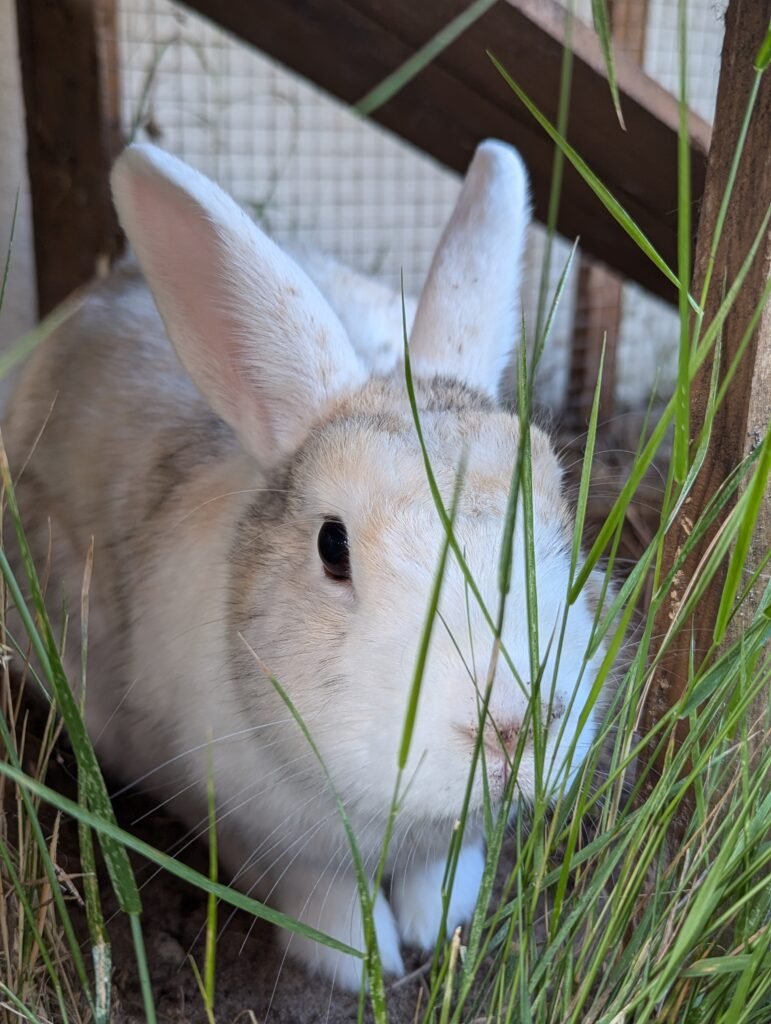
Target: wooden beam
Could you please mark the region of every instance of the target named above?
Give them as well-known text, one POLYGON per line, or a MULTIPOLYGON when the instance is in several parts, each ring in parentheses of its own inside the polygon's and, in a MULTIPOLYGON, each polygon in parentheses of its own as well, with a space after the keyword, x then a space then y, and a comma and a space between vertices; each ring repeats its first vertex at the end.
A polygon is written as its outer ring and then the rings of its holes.
MULTIPOLYGON (((605 356, 600 398, 599 421, 604 423, 612 417, 615 409, 616 355, 622 317, 623 278, 591 257, 582 254, 580 260, 565 416, 565 426, 578 432, 584 430, 589 420, 604 342, 605 356)), ((610 10, 614 50, 625 55, 639 65, 643 64, 648 0, 613 0, 610 10)))
MULTIPOLYGON (((478 141, 490 135, 508 140, 519 148, 531 171, 536 215, 545 220, 554 147, 521 105, 486 56, 491 49, 549 118, 555 119, 566 14, 554 0, 501 0, 375 114, 374 118, 449 167, 463 172, 478 141)), ((355 103, 468 6, 464 0, 286 0, 184 0, 190 6, 348 103, 355 103)), ((621 55, 616 67, 627 132, 618 126, 595 33, 576 22, 572 38, 574 57, 570 140, 632 216, 668 263, 676 267, 677 149, 677 105, 672 96, 621 55)), ((674 301, 673 288, 605 210, 570 167, 565 174, 558 229, 569 238, 580 235, 585 249, 653 291, 674 301)), ((710 127, 694 114, 690 120, 692 159, 692 194, 696 200, 702 195, 710 127)))
POLYGON ((618 51, 642 67, 647 32, 648 0, 610 0, 610 15, 614 47, 618 51))
MULTIPOLYGON (((767 303, 762 318, 714 421, 709 449, 697 481, 665 543, 665 566, 672 566, 696 519, 728 475, 766 434, 771 414, 771 307, 767 303)), ((699 293, 707 269, 709 249, 754 78, 753 63, 771 20, 771 0, 731 0, 728 7, 712 147, 699 226, 695 271, 695 295, 699 293)), ((762 80, 715 263, 716 271, 705 314, 705 324, 711 323, 726 288, 730 286, 757 235, 771 198, 771 161, 768 154, 771 135, 771 76, 767 72, 762 80)), ((699 604, 698 613, 685 624, 677 642, 665 652, 644 709, 643 724, 646 731, 681 697, 688 678, 691 650, 698 666, 711 644, 724 578, 720 572, 699 604)), ((740 293, 722 328, 721 374, 731 363, 771 274, 771 231, 767 231, 740 293)), ((664 605, 655 633, 664 634, 679 611, 686 587, 730 511, 728 507, 686 561, 664 605)), ((771 550, 771 493, 767 493, 745 568, 747 579, 771 550)), ((705 366, 691 392, 692 438, 696 437, 704 422, 708 401, 711 364, 705 366)), ((736 632, 749 623, 765 584, 761 580, 732 624, 736 632)), ((681 738, 688 725, 682 722, 681 738)))
POLYGON ((111 164, 120 147, 115 0, 17 0, 19 45, 26 116, 29 178, 32 204, 39 311, 41 316, 102 268, 106 268, 122 247, 122 238, 111 200, 108 177, 111 164))
POLYGON ((599 421, 604 422, 613 415, 616 375, 616 351, 621 319, 621 291, 623 280, 604 265, 591 258, 582 257, 579 264, 577 296, 570 356, 570 366, 564 419, 566 428, 578 433, 587 429, 599 373, 603 344, 605 339, 605 357, 600 397, 599 421))

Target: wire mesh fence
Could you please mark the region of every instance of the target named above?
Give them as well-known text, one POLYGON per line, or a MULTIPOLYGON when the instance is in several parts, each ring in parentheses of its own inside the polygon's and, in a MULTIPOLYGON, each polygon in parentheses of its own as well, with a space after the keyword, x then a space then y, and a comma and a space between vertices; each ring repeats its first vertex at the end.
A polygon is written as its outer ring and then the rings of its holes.
MULTIPOLYGON (((279 242, 299 239, 397 287, 402 271, 408 291, 417 291, 427 270, 434 247, 456 197, 458 177, 380 127, 361 118, 301 78, 170 0, 119 0, 123 117, 131 136, 155 140, 218 181, 244 205, 279 242)), ((616 398, 621 407, 640 407, 654 389, 666 395, 675 377, 677 318, 668 306, 628 281, 621 291, 616 398)), ((642 60, 643 68, 669 90, 678 90, 677 5, 669 0, 617 0, 612 6, 617 51, 642 60)), ((588 318, 587 302, 592 304, 592 330, 603 330, 603 298, 580 291, 574 268, 555 321, 538 379, 538 399, 556 411, 564 404, 568 385, 571 340, 588 318)), ((725 5, 711 0, 691 0, 688 6, 688 98, 693 110, 710 120, 714 106, 725 5)), ((527 323, 533 324, 545 243, 543 227, 533 225, 523 298, 527 323)), ((558 238, 553 247, 549 280, 553 291, 569 252, 569 242, 558 238)), ((591 0, 577 0, 575 15, 591 23, 591 0)), ((618 296, 610 296, 607 319, 618 318, 618 296)))

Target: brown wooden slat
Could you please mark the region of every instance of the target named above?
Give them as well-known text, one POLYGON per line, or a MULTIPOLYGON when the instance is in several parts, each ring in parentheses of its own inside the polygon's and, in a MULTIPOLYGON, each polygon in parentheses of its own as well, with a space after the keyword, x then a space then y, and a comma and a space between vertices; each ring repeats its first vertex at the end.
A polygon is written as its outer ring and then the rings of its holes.
POLYGON ((585 431, 589 421, 598 378, 604 341, 605 356, 600 394, 599 423, 607 421, 613 414, 616 371, 616 355, 621 316, 621 279, 604 265, 592 259, 582 258, 579 265, 577 300, 571 349, 571 359, 564 422, 566 427, 577 432, 585 431))
MULTIPOLYGON (((513 95, 485 55, 489 47, 550 117, 555 118, 565 18, 563 9, 551 0, 501 0, 374 116, 377 120, 453 169, 464 171, 476 144, 487 135, 507 139, 520 149, 532 173, 535 215, 545 218, 554 148, 513 95)), ((467 6, 466 0, 434 0, 429 4, 406 0, 260 0, 184 0, 189 5, 348 103, 357 101, 467 6)), ((576 24, 573 33, 574 67, 569 138, 631 214, 671 266, 676 265, 676 101, 628 60, 618 58, 618 77, 627 129, 624 133, 616 122, 597 41, 592 31, 576 24)), ((568 168, 563 185, 559 230, 569 237, 581 236, 583 248, 657 293, 673 300, 673 289, 605 211, 576 174, 568 168)), ((691 116, 693 197, 702 194, 710 127, 696 116, 691 116)))
POLYGON ((111 261, 122 247, 122 238, 109 193, 109 168, 120 146, 119 113, 114 0, 17 0, 19 44, 26 115, 29 177, 32 203, 39 310, 41 316, 111 261))
POLYGON ((648 7, 648 0, 610 0, 609 6, 614 46, 617 53, 621 53, 639 65, 642 65, 647 29, 648 7))
MULTIPOLYGON (((623 294, 623 278, 583 253, 580 260, 567 395, 564 419, 565 427, 582 432, 588 423, 604 344, 605 352, 599 411, 599 423, 607 422, 615 411, 616 355, 621 323, 623 294)), ((610 11, 614 52, 623 54, 641 67, 643 61, 647 11, 647 0, 612 0, 610 11)))

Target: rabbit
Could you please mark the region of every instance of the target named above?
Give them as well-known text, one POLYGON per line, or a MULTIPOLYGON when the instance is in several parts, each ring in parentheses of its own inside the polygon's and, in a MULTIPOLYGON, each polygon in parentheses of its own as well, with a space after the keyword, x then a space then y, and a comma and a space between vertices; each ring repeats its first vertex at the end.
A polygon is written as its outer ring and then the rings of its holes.
POLYGON ((412 294, 394 291, 382 282, 351 269, 328 255, 296 241, 282 247, 311 279, 340 320, 354 349, 370 375, 385 376, 395 370, 402 359, 404 330, 411 331, 418 302, 412 294))
MULTIPOLYGON (((365 944, 353 862, 334 796, 339 794, 368 872, 374 875, 394 791, 405 712, 445 531, 430 489, 405 382, 401 313, 384 291, 373 315, 356 321, 368 286, 311 256, 311 273, 334 295, 328 302, 301 267, 268 238, 219 187, 172 156, 150 145, 131 145, 116 160, 111 179, 115 206, 136 258, 93 287, 82 305, 33 355, 11 402, 2 433, 18 477, 17 496, 38 569, 45 572, 52 616, 70 610, 67 659, 79 679, 80 600, 84 563, 94 543, 84 707, 87 726, 104 769, 128 784, 149 785, 189 827, 207 833, 207 779, 215 784, 219 852, 235 885, 359 951, 365 944), (272 680, 283 687, 315 743, 323 767, 272 680)), ((448 935, 473 914, 485 863, 484 796, 500 804, 531 695, 522 531, 517 524, 510 591, 487 718, 480 723, 479 705, 495 640, 484 610, 499 607, 498 556, 520 429, 517 417, 497 406, 498 387, 520 331, 517 299, 529 213, 527 173, 515 149, 491 139, 478 146, 416 306, 410 309, 409 355, 424 442, 444 505, 449 508, 465 458, 453 529, 479 592, 472 596, 458 559, 450 553, 441 586, 383 887, 373 902, 377 939, 385 972, 402 975, 404 947, 431 950, 440 935, 445 858, 462 809, 475 743, 484 745, 484 772, 476 771, 446 922, 448 935)), ((604 649, 585 660, 599 597, 595 578, 569 609, 559 665, 553 635, 565 610, 572 529, 557 457, 546 434, 534 426, 531 432, 540 657, 553 684, 545 731, 544 784, 575 780, 598 728, 602 709, 589 701, 604 649)), ((289 954, 345 989, 362 984, 362 959, 282 930, 289 954)), ((533 797, 538 779, 532 744, 527 738, 515 785, 523 800, 533 797)))

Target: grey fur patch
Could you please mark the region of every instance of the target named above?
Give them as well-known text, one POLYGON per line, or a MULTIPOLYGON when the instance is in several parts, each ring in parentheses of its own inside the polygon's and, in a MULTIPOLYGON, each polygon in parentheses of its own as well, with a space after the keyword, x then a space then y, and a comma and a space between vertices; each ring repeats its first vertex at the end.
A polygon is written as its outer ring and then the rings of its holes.
POLYGON ((484 394, 456 379, 438 375, 428 381, 418 381, 416 391, 419 408, 427 412, 444 412, 459 413, 464 411, 491 412, 497 408, 494 402, 484 394))
POLYGON ((158 435, 159 454, 148 472, 144 501, 143 521, 148 522, 159 514, 182 486, 194 479, 198 468, 220 458, 233 450, 236 443, 234 432, 224 421, 213 413, 208 412, 199 419, 190 422, 187 434, 180 443, 179 431, 176 427, 158 435))

